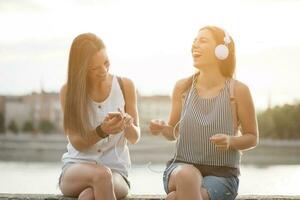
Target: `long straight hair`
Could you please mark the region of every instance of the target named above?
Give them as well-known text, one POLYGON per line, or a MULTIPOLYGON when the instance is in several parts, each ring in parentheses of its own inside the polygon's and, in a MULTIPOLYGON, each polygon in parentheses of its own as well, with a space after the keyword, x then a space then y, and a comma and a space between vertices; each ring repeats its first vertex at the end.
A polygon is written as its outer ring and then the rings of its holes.
POLYGON ((88 106, 87 81, 88 65, 91 58, 94 55, 100 50, 105 48, 105 46, 101 39, 94 34, 90 33, 85 33, 79 35, 73 40, 69 54, 68 73, 65 102, 64 105, 64 129, 66 134, 75 133, 79 133, 83 136, 88 136, 88 134, 92 128, 89 117, 88 106))
MULTIPOLYGON (((220 69, 221 73, 224 77, 233 78, 234 78, 235 74, 236 62, 235 49, 235 45, 233 40, 231 36, 230 37, 231 42, 227 46, 229 50, 229 57, 224 60, 218 60, 218 62, 220 69)), ((224 39, 225 35, 224 30, 218 27, 214 26, 206 26, 200 29, 201 30, 207 30, 211 32, 215 41, 217 45, 220 44, 224 44, 224 39)))

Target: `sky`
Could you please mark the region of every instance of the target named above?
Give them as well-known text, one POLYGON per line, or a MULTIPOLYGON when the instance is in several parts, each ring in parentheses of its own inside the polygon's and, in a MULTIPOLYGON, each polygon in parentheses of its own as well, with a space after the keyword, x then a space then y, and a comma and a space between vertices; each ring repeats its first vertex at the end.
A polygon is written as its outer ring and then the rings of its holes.
POLYGON ((207 1, 195 0, 105 0, 97 1, 93 0, 53 1, 33 0, 0 0, 0 95, 22 95, 43 89, 49 92, 58 92, 66 81, 69 50, 73 39, 81 33, 88 32, 94 33, 100 37, 106 45, 111 64, 111 73, 127 77, 133 80, 139 92, 143 95, 170 95, 177 80, 188 76, 194 72, 190 50, 192 42, 200 28, 206 25, 215 25, 226 29, 235 41, 237 61, 236 78, 250 87, 256 108, 263 109, 272 106, 298 102, 300 98, 299 70, 300 64, 300 27, 297 22, 300 17, 300 1, 294 0, 213 0, 207 1))

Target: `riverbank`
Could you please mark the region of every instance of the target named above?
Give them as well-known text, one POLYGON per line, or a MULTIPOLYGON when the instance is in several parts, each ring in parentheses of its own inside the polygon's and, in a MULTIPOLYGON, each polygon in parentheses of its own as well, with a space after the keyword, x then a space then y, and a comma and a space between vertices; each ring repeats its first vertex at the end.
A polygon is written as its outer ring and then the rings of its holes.
MULTIPOLYGON (((60 162, 61 156, 66 150, 67 140, 63 134, 56 134, 44 135, 40 134, 36 135, 26 134, 20 134, 16 135, 12 134, 8 134, 4 135, 0 135, 0 160, 6 161, 53 162, 60 162)), ((242 164, 268 165, 269 164, 300 164, 300 158, 299 154, 300 150, 300 140, 287 141, 277 140, 261 140, 259 145, 254 149, 243 152, 242 164)), ((164 163, 173 156, 175 149, 175 142, 167 141, 160 136, 157 137, 146 134, 144 134, 138 144, 134 145, 129 145, 131 155, 132 163, 137 164, 142 164, 150 161, 157 164, 164 163)))

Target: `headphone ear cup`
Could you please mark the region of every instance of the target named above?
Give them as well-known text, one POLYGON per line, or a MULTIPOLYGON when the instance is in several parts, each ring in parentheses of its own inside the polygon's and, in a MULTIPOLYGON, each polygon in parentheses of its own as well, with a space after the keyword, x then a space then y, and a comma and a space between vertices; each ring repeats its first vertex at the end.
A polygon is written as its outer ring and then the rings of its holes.
POLYGON ((215 49, 215 53, 216 57, 220 60, 225 60, 227 58, 229 54, 229 50, 227 46, 223 44, 218 45, 215 49))

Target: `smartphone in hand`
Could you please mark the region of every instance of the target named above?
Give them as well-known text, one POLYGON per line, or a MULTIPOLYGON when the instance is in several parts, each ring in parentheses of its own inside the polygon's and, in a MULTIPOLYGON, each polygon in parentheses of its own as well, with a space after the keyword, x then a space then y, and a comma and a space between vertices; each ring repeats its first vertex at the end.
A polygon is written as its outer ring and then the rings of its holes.
POLYGON ((115 117, 119 118, 120 119, 124 118, 123 117, 121 113, 119 112, 108 112, 109 119, 110 117, 111 119, 115 117))

